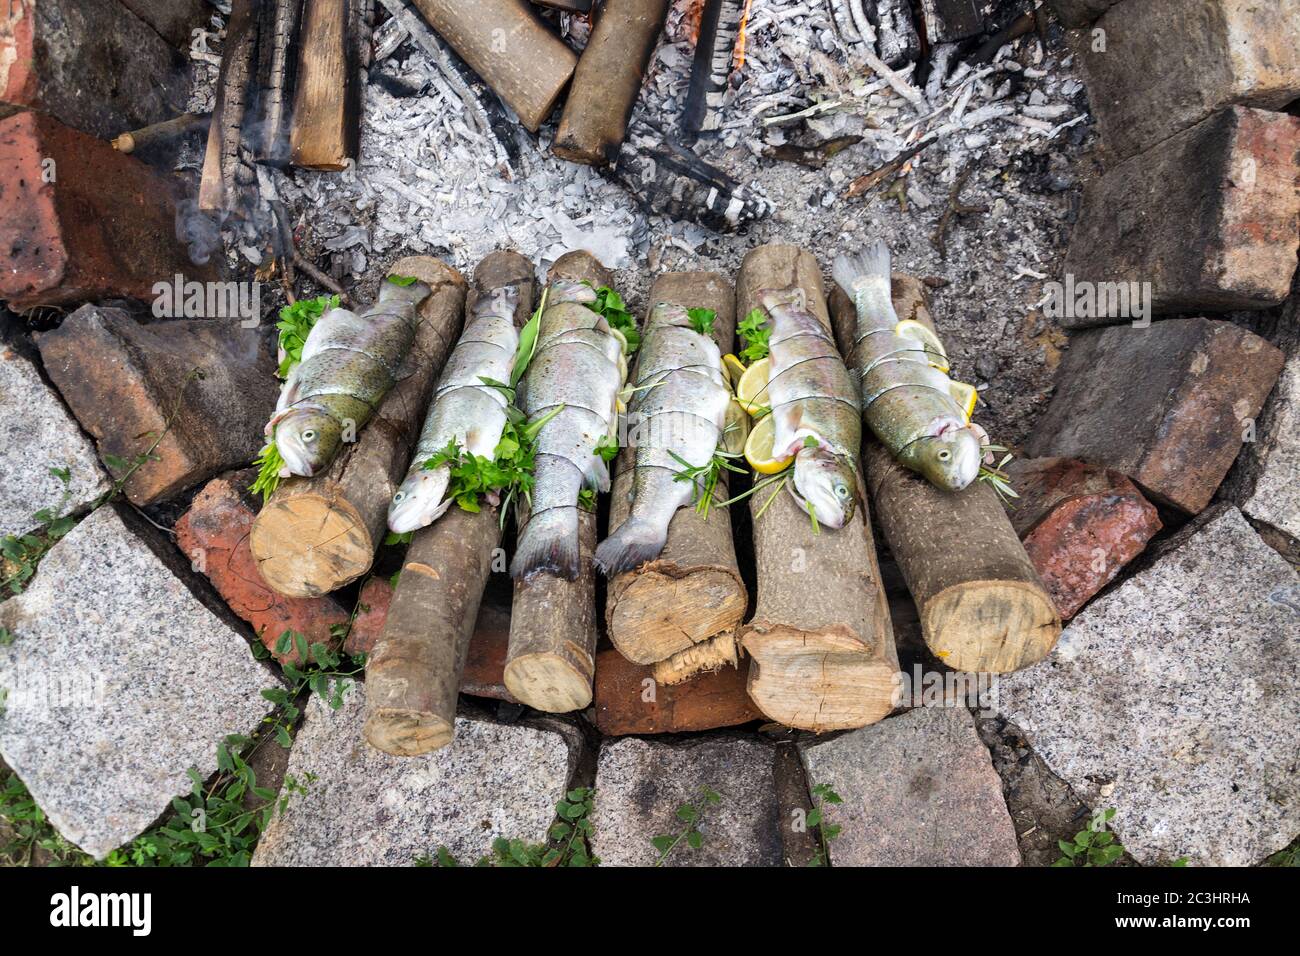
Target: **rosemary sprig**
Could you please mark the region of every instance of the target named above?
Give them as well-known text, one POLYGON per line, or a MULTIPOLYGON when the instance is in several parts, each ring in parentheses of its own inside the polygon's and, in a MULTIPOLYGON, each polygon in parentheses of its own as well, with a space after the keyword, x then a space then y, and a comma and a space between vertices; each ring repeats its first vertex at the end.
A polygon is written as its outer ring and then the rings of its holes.
POLYGON ((1013 456, 1005 447, 996 445, 988 445, 983 448, 986 453, 993 453, 1008 452, 994 467, 981 465, 977 480, 990 485, 1003 503, 1013 507, 1010 503, 1012 499, 1016 499, 1020 497, 1010 483, 1010 477, 1004 469, 1007 464, 1012 460, 1013 456))

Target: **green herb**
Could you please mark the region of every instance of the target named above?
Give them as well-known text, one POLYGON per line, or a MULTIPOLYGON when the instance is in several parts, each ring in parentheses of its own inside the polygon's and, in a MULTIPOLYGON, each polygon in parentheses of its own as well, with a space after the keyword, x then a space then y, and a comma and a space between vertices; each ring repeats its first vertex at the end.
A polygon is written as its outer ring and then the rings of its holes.
POLYGON ((284 355, 277 372, 281 379, 287 378, 293 367, 301 361, 302 348, 311 330, 319 319, 326 311, 339 307, 340 299, 335 295, 300 300, 281 309, 277 326, 279 333, 279 346, 284 355))
POLYGON ((261 494, 264 505, 278 485, 281 479, 280 472, 285 463, 273 441, 262 448, 252 465, 258 468, 258 473, 250 488, 250 492, 254 494, 261 494))
POLYGON ((514 364, 512 368, 509 385, 509 389, 515 389, 522 378, 535 353, 541 318, 546 305, 549 288, 543 291, 537 308, 521 330, 514 364))
POLYGON ((594 311, 605 317, 610 327, 616 329, 623 335, 627 345, 625 351, 630 357, 640 347, 641 339, 634 316, 627 310, 626 305, 620 294, 606 285, 595 289, 597 295, 596 302, 589 307, 594 311))
POLYGON ((706 464, 698 466, 694 466, 669 449, 670 456, 681 465, 682 469, 673 473, 675 481, 684 481, 693 483, 695 487, 692 502, 700 515, 707 518, 711 505, 715 504, 715 493, 723 471, 728 471, 743 474, 747 471, 731 463, 743 456, 718 449, 706 464))
POLYGON ((842 799, 828 784, 818 784, 811 789, 815 805, 813 810, 807 814, 806 823, 809 828, 816 828, 818 833, 819 847, 808 865, 815 867, 827 866, 829 862, 829 844, 841 833, 841 826, 827 822, 824 809, 828 805, 839 805, 843 803, 842 799))
POLYGON ((424 463, 423 468, 430 470, 448 465, 450 473, 447 495, 464 511, 477 514, 481 509, 481 499, 495 493, 501 500, 501 519, 503 523, 509 504, 520 496, 529 501, 533 484, 537 436, 545 425, 564 409, 561 404, 534 422, 526 423, 522 412, 514 408, 508 409, 508 418, 492 459, 467 453, 453 440, 424 463))
MULTIPOLYGON (((1010 483, 1010 477, 1004 470, 1006 465, 1014 456, 1008 452, 995 467, 981 466, 976 480, 987 484, 994 489, 1000 499, 1005 503, 1009 504, 1011 500, 1020 498, 1010 483)), ((1007 452, 1006 447, 994 445, 986 445, 982 450, 987 453, 1007 452)))
POLYGON ((387 281, 398 287, 408 287, 419 280, 415 277, 395 275, 391 275, 387 277, 387 281))
POLYGON ((584 488, 579 491, 577 505, 583 510, 589 512, 595 512, 597 499, 596 490, 589 488, 584 488))
POLYGON ((704 800, 701 807, 689 803, 681 805, 676 812, 676 816, 686 825, 679 833, 660 835, 653 838, 651 842, 660 855, 653 865, 658 868, 663 865, 669 855, 684 841, 693 849, 699 849, 703 843, 703 834, 697 826, 703 817, 703 811, 710 806, 718 806, 721 802, 721 796, 706 785, 700 789, 704 800))
POLYGON ((702 335, 712 336, 716 315, 716 310, 704 308, 694 308, 686 310, 692 330, 702 335))
POLYGON ((620 449, 617 440, 607 435, 602 435, 598 441, 594 449, 594 454, 601 458, 607 464, 612 461, 618 456, 620 449))
MULTIPOLYGON (((491 854, 478 859, 476 867, 535 867, 544 868, 567 867, 594 867, 601 861, 591 854, 589 843, 592 832, 590 817, 593 807, 594 789, 578 788, 567 792, 556 808, 558 818, 548 831, 548 844, 530 844, 518 839, 497 838, 493 841, 491 854)), ((461 865, 444 845, 436 850, 436 865, 440 868, 455 868, 461 865)), ((424 855, 413 861, 418 868, 435 866, 434 858, 424 855)))
POLYGON ((761 308, 754 308, 739 325, 737 330, 746 342, 746 346, 737 356, 748 365, 770 355, 769 342, 771 333, 765 311, 761 308))
POLYGON ((382 544, 386 546, 392 546, 410 543, 413 537, 414 531, 399 533, 390 531, 385 534, 382 544))
POLYGON ((1058 840, 1058 846, 1064 855, 1051 865, 1057 867, 1106 867, 1123 855, 1124 850, 1121 844, 1115 840, 1114 834, 1103 827, 1117 814, 1115 808, 1109 808, 1101 813, 1095 821, 1086 829, 1077 833, 1072 843, 1064 840, 1058 840))

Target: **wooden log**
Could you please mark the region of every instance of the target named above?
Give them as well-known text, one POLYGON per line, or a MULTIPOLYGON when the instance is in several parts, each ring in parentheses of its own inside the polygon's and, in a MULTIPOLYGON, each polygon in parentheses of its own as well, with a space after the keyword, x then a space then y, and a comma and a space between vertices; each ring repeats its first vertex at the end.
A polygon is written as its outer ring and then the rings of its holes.
POLYGON ((411 0, 429 23, 519 118, 528 130, 535 133, 550 114, 573 74, 578 58, 565 43, 548 30, 525 0, 483 0, 470 4, 457 0, 411 0))
POLYGON ((120 134, 112 140, 112 146, 121 153, 134 153, 145 152, 169 145, 189 133, 208 130, 211 122, 211 114, 199 114, 185 113, 177 117, 136 130, 120 134))
MULTIPOLYGON (((880 525, 916 604, 924 639, 934 656, 958 671, 1007 673, 1030 665, 1048 655, 1061 631, 1061 620, 994 490, 980 481, 955 494, 939 490, 915 472, 902 468, 870 434, 863 446, 867 483, 880 525)), ((893 294, 899 318, 912 318, 933 328, 921 283, 909 277, 895 276, 893 294)), ((849 353, 856 323, 854 307, 838 288, 832 296, 832 314, 841 351, 849 353)))
POLYGON ((252 528, 250 543, 262 577, 278 593, 296 597, 314 597, 342 587, 368 571, 385 532, 388 503, 406 473, 434 383, 461 328, 466 284, 459 272, 431 257, 410 257, 395 262, 389 273, 415 277, 429 284, 433 291, 420 307, 422 320, 412 348, 412 374, 397 383, 353 444, 344 447, 324 474, 309 478, 290 478, 283 482, 259 514, 252 528))
POLYGON ((306 0, 302 16, 294 109, 290 134, 290 162, 297 167, 341 171, 358 157, 360 132, 360 41, 355 13, 356 0, 306 0))
POLYGON ((658 44, 669 5, 669 0, 606 0, 575 71, 552 150, 564 159, 589 165, 607 165, 617 157, 635 103, 640 93, 647 65, 658 44))
MULTIPOLYGON (((595 573, 591 560, 596 546, 597 528, 596 513, 580 511, 579 522, 580 575, 574 580, 539 572, 526 580, 515 580, 509 646, 504 675, 505 686, 517 700, 536 709, 556 713, 583 709, 591 703, 595 649, 598 638, 595 602, 595 573)), ((552 265, 548 279, 552 282, 562 278, 590 282, 597 287, 612 284, 612 274, 592 255, 582 250, 564 254, 552 265)), ((520 534, 527 525, 526 509, 519 519, 520 534)))
MULTIPOLYGON (((751 620, 740 628, 741 643, 751 658, 748 686, 751 697, 768 717, 786 725, 819 732, 860 727, 882 719, 891 711, 898 662, 886 599, 870 529, 870 512, 860 487, 859 504, 850 522, 838 530, 823 529, 816 535, 809 517, 783 489, 758 517, 771 492, 760 492, 750 498, 757 572, 756 610, 751 620)), ((760 291, 798 285, 804 290, 810 310, 830 328, 818 261, 808 251, 789 245, 766 245, 753 250, 744 258, 737 280, 737 314, 746 315, 759 304, 760 291)))
POLYGON ((302 0, 266 0, 262 7, 255 75, 255 119, 245 134, 253 159, 262 163, 283 167, 289 160, 292 105, 297 63, 296 42, 301 21, 302 0))
MULTIPOLYGON (((706 518, 689 506, 679 509, 671 522, 666 546, 658 558, 633 571, 618 575, 609 583, 605 620, 610 641, 632 662, 652 665, 734 629, 744 617, 748 598, 737 564, 730 516, 726 508, 712 508, 706 518)), ((688 308, 709 308, 716 312, 712 335, 724 353, 733 349, 735 324, 734 290, 722 275, 715 273, 668 273, 654 280, 647 301, 647 314, 652 314, 655 303, 669 302, 688 308)), ((619 458, 612 488, 609 525, 611 532, 621 526, 629 513, 634 449, 625 449, 619 458)))
MULTIPOLYGON (((501 534, 498 508, 486 503, 476 515, 454 506, 434 523, 416 532, 407 550, 382 635, 366 663, 366 740, 377 749, 402 757, 428 753, 452 743, 458 693, 481 600, 501 534)), ((492 253, 476 267, 469 308, 477 296, 510 284, 521 290, 515 317, 516 326, 522 326, 532 313, 534 288, 533 267, 529 260, 515 252, 492 253)))
POLYGON ((241 131, 248 108, 250 85, 254 68, 261 0, 233 0, 231 14, 227 26, 212 122, 210 126, 198 195, 199 209, 207 211, 231 210, 235 204, 241 131))
POLYGON ((696 46, 689 85, 681 120, 685 142, 693 143, 701 131, 719 129, 723 97, 732 68, 735 48, 748 5, 747 0, 707 0, 702 9, 699 34, 696 46))

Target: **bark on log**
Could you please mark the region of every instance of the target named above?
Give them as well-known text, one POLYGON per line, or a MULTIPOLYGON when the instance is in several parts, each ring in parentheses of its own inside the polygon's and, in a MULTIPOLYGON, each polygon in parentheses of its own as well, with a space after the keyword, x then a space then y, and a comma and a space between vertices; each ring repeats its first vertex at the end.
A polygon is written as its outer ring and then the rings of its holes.
MULTIPOLYGON (((757 706, 770 718, 786 725, 819 732, 859 727, 878 721, 891 711, 898 664, 891 623, 870 528, 870 514, 860 482, 859 505, 851 521, 839 530, 823 529, 815 535, 809 517, 783 488, 753 525, 758 588, 754 617, 740 629, 742 645, 751 658, 748 689, 757 706)), ((766 245, 753 250, 744 258, 737 281, 737 315, 746 315, 757 306, 760 291, 798 285, 805 291, 810 310, 829 327, 820 267, 809 252, 789 245, 766 245)), ((751 513, 757 516, 771 495, 761 491, 751 498, 751 513)))
POLYGON ((362 38, 358 36, 358 19, 355 15, 356 0, 305 0, 299 41, 299 56, 290 140, 290 162, 297 167, 336 171, 346 168, 349 160, 355 161, 359 153, 361 85, 359 81, 362 38))
POLYGON ((395 385, 354 443, 341 450, 328 470, 317 477, 286 479, 264 507, 252 528, 250 543, 262 577, 274 590, 292 597, 315 597, 346 585, 368 571, 385 532, 388 503, 405 474, 429 401, 432 387, 461 329, 466 284, 459 272, 431 257, 413 257, 400 260, 389 269, 391 274, 413 276, 429 284, 433 291, 420 308, 422 319, 412 350, 412 374, 395 385))
POLYGON ((238 154, 241 131, 248 106, 250 83, 254 66, 261 0, 234 0, 228 25, 219 75, 217 97, 210 126, 198 196, 199 209, 207 211, 229 210, 234 207, 237 187, 236 176, 240 161, 238 154))
MULTIPOLYGON (((916 604, 926 645, 937 658, 958 671, 1007 673, 1036 663, 1049 653, 1061 631, 1061 620, 994 490, 979 481, 957 494, 941 491, 915 473, 900 466, 876 440, 868 434, 864 454, 867 483, 884 534, 916 604)), ((893 293, 897 313, 902 319, 913 318, 933 328, 921 283, 909 277, 895 275, 893 293)), ((837 338, 842 351, 848 351, 857 317, 847 296, 836 289, 831 302, 837 338)))
POLYGON ((565 160, 590 165, 607 165, 617 157, 633 108, 641 90, 646 68, 657 46, 669 6, 668 0, 608 0, 601 9, 589 41, 577 65, 552 150, 565 160))
MULTIPOLYGON (((515 581, 509 647, 504 676, 506 687, 517 700, 538 710, 557 713, 583 709, 591 703, 595 648, 598 639, 595 602, 595 574, 591 561, 597 540, 597 514, 579 511, 580 573, 573 581, 543 573, 533 575, 528 581, 515 581)), ((593 256, 582 250, 563 254, 551 268, 548 278, 551 283, 561 278, 590 281, 596 287, 612 284, 612 274, 593 256)), ((519 525, 520 533, 527 526, 527 514, 521 514, 519 525)))
POLYGON ((684 140, 693 144, 702 130, 718 130, 725 89, 732 69, 735 48, 748 4, 747 0, 708 0, 703 7, 689 85, 681 120, 684 140))
MULTIPOLYGON (((498 509, 485 503, 476 515, 454 506, 433 524, 416 532, 408 548, 382 635, 366 665, 367 687, 365 737, 373 747, 401 757, 428 753, 452 743, 458 692, 482 597, 501 534, 498 509)), ((534 286, 531 261, 515 252, 495 252, 484 259, 476 269, 468 308, 477 295, 511 284, 522 292, 514 318, 519 327, 532 315, 534 286)))
POLYGON ((262 8, 256 68, 255 120, 245 136, 255 161, 283 167, 289 160, 291 119, 297 63, 296 45, 302 9, 302 0, 267 0, 262 8))
MULTIPOLYGON (((658 663, 733 629, 743 618, 747 605, 747 593, 738 569, 728 508, 711 508, 706 520, 690 505, 679 509, 671 522, 666 546, 658 558, 633 571, 616 576, 609 584, 605 619, 610 640, 631 661, 642 664, 658 663)), ((716 312, 712 336, 725 354, 734 347, 735 311, 734 289, 719 273, 668 273, 656 279, 646 301, 648 315, 656 303, 669 302, 688 308, 709 308, 716 312)), ((626 520, 630 507, 633 449, 625 449, 619 458, 612 488, 609 526, 612 534, 626 520)), ((725 479, 719 490, 725 499, 725 479)))
POLYGON ((433 28, 516 114, 527 129, 535 134, 550 114, 573 74, 578 59, 565 43, 548 30, 525 0, 480 0, 471 4, 458 0, 412 0, 414 5, 433 28))

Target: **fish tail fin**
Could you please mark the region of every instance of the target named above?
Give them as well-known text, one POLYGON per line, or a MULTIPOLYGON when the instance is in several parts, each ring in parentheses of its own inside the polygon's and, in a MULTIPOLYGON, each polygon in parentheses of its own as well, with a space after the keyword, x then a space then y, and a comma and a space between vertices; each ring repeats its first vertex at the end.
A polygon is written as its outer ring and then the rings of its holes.
POLYGON ((853 254, 842 254, 835 259, 833 266, 833 279, 850 298, 854 298, 859 290, 868 284, 888 283, 891 275, 891 255, 889 247, 884 240, 880 240, 853 254))
POLYGON ((607 578, 631 570, 658 557, 666 544, 667 529, 643 518, 632 516, 598 546, 594 556, 594 564, 607 578))
POLYGON ((525 579, 537 572, 549 572, 573 581, 578 576, 580 569, 578 510, 576 506, 550 508, 531 517, 521 533, 510 569, 513 578, 525 579))

